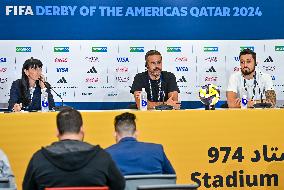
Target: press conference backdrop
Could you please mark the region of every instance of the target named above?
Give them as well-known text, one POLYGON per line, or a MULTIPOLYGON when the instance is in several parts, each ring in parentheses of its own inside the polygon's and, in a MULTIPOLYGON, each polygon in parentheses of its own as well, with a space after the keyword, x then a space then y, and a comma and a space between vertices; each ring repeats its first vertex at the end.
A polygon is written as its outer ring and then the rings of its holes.
MULTIPOLYGON (((151 49, 159 50, 163 56, 163 69, 174 73, 181 91, 180 96, 183 108, 201 107, 198 97, 198 90, 203 84, 212 83, 218 85, 221 91, 221 100, 225 101, 225 93, 228 79, 231 73, 239 71, 239 62, 238 53, 245 48, 250 48, 257 53, 258 68, 271 75, 279 102, 284 101, 284 67, 282 63, 284 56, 284 12, 284 2, 279 0, 263 1, 252 0, 248 2, 242 1, 229 2, 224 0, 184 1, 108 1, 92 1, 88 0, 74 1, 20 1, 4 0, 0 7, 0 72, 0 103, 8 103, 11 82, 21 77, 21 68, 24 61, 31 57, 41 59, 44 65, 44 72, 48 81, 61 96, 67 104, 79 109, 108 109, 125 108, 134 100, 129 91, 136 73, 145 71, 144 62, 145 53, 151 49)), ((61 101, 54 93, 55 101, 61 101)))

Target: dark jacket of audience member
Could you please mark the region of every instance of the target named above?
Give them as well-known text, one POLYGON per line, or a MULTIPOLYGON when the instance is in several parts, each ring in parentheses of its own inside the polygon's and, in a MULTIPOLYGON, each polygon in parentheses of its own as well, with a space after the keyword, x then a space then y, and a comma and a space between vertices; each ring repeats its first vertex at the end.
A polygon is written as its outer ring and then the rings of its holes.
POLYGON ((124 180, 108 153, 107 153, 98 145, 94 146, 84 142, 71 140, 64 140, 62 141, 56 142, 51 145, 36 152, 33 156, 28 166, 23 185, 23 190, 32 190, 43 189, 47 187, 82 186, 108 186, 112 189, 123 189, 124 185, 124 180))
POLYGON ((59 141, 55 142, 49 146, 36 152, 31 159, 27 168, 23 183, 23 190, 42 190, 48 187, 68 187, 107 186, 112 190, 123 190, 125 186, 125 181, 123 177, 108 153, 103 150, 99 145, 95 146, 85 142, 83 142, 84 136, 83 123, 81 115, 77 110, 71 109, 69 108, 62 111, 57 115, 57 128, 59 141))

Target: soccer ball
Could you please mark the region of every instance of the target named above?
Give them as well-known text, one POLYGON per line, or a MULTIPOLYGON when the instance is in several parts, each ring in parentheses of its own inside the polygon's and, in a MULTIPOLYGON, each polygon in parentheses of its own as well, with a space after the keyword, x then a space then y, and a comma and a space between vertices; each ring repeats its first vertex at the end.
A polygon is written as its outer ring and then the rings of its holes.
POLYGON ((201 87, 201 89, 199 91, 199 97, 202 103, 207 106, 213 106, 219 101, 220 97, 220 92, 217 86, 212 84, 208 84, 206 85, 201 87))

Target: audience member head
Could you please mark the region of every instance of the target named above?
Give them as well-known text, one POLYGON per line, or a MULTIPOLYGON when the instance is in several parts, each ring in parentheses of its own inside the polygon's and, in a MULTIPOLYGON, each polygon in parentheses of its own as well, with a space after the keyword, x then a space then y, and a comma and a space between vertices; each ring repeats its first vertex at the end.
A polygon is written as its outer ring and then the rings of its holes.
POLYGON ((83 128, 83 124, 82 117, 79 111, 76 110, 71 108, 67 108, 58 113, 57 117, 57 121, 58 137, 61 140, 67 139, 78 140, 83 140, 84 136, 83 128))
POLYGON ((114 122, 115 132, 116 142, 117 142, 121 141, 119 140, 125 137, 132 137, 136 138, 137 134, 136 129, 136 117, 134 114, 127 112, 121 114, 116 116, 114 122))

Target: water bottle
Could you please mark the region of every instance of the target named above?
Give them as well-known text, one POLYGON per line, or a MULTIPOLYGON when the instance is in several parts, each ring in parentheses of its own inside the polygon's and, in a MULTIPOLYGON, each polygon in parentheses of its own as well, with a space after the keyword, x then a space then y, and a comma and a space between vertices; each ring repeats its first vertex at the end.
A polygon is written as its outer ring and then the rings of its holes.
POLYGON ((48 93, 44 90, 43 92, 42 90, 41 97, 41 111, 44 112, 48 112, 49 110, 48 95, 48 93))
POLYGON ((247 95, 245 94, 243 94, 241 101, 241 109, 247 109, 248 99, 247 100, 247 95))
POLYGON ((140 94, 140 110, 142 111, 146 111, 147 109, 147 94, 144 87, 143 89, 142 87, 142 92, 140 94))

